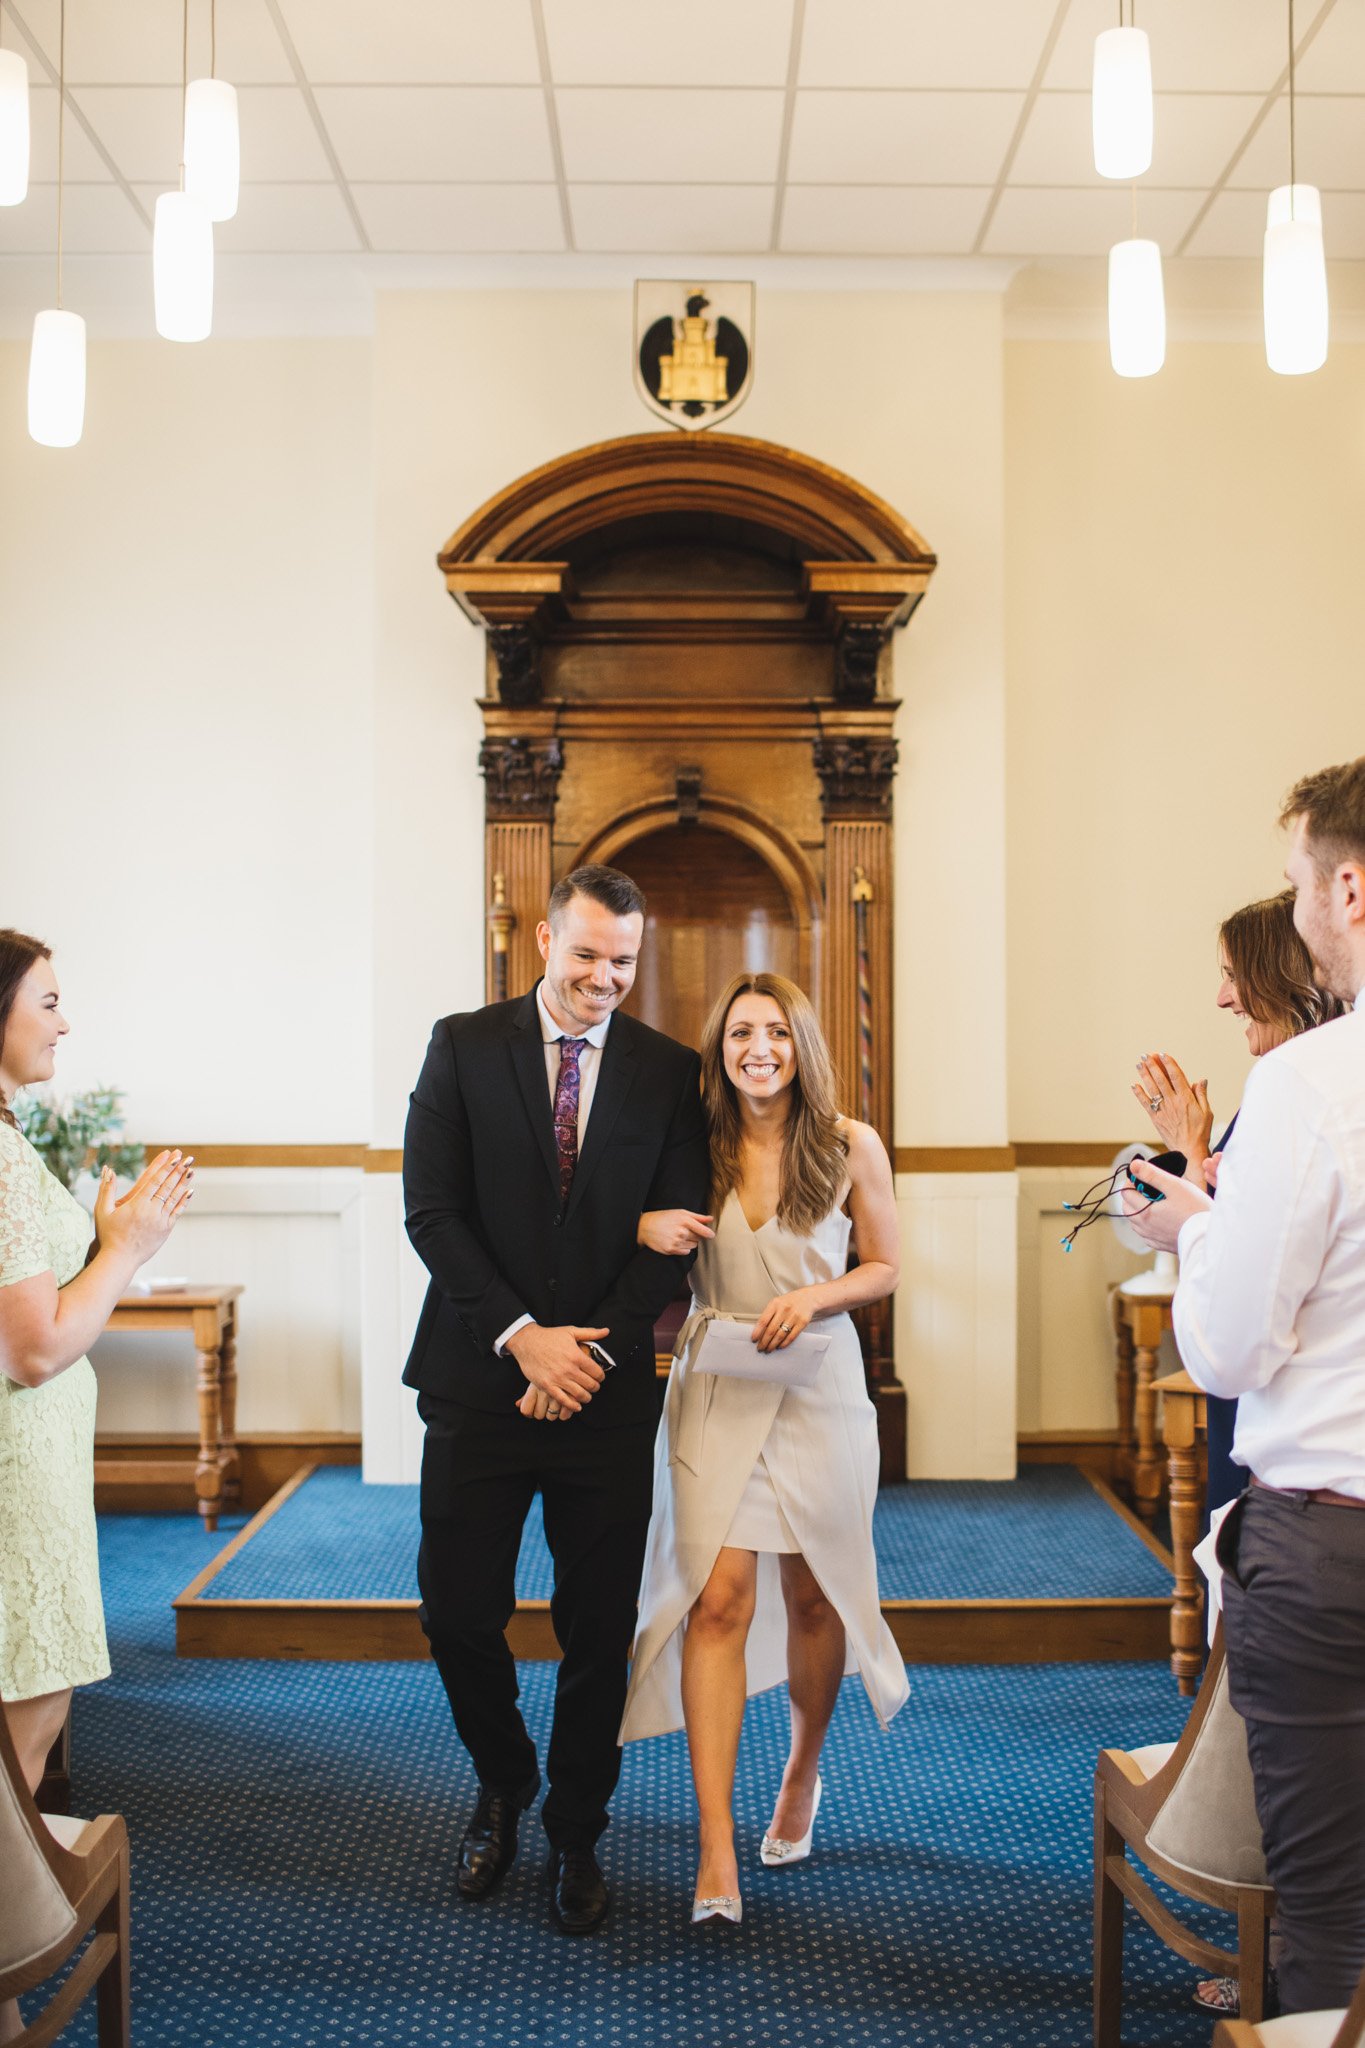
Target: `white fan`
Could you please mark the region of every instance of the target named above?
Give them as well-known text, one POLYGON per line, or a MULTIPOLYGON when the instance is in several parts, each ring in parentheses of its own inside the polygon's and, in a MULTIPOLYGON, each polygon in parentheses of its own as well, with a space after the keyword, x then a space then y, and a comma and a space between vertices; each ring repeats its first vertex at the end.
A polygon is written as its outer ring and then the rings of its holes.
MULTIPOLYGON (((1152 1265, 1123 1282, 1123 1291, 1130 1296, 1148 1294, 1167 1297, 1177 1282, 1179 1261, 1172 1251, 1158 1251, 1152 1265)), ((1103 1207, 1112 1220, 1116 1236, 1126 1249, 1138 1254, 1145 1254, 1151 1249, 1138 1234, 1123 1210, 1120 1189, 1127 1183, 1126 1176, 1115 1184, 1115 1191, 1103 1207)), ((1126 1167, 1134 1159, 1152 1157, 1152 1147, 1134 1142, 1124 1147, 1116 1154, 1111 1166, 1111 1172, 1126 1167)))

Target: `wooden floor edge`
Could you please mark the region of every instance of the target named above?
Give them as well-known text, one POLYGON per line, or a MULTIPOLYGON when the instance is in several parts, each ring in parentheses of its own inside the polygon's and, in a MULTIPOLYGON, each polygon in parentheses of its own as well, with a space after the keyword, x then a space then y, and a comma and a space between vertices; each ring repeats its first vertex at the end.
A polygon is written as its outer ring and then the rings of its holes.
POLYGON ((1174 1559, 1172 1553, 1156 1536, 1135 1511, 1122 1501, 1109 1484, 1089 1468, 1078 1466, 1099 1497, 1142 1541, 1174 1580, 1174 1559))
POLYGON ((172 1600, 172 1607, 177 1609, 198 1599, 203 1589, 245 1546, 318 1468, 314 1463, 302 1465, 280 1488, 251 1519, 205 1566, 184 1590, 172 1600))

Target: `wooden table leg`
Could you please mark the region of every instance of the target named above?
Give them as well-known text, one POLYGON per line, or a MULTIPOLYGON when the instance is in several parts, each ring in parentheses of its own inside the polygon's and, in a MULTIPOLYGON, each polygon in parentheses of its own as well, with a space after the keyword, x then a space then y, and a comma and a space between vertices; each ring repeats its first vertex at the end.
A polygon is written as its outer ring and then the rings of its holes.
POLYGON ((1192 1555, 1199 1536, 1203 1492, 1198 1451, 1195 1398, 1167 1394, 1164 1415, 1164 1432, 1168 1453, 1171 1525, 1175 1588, 1171 1617, 1172 1669, 1183 1695, 1193 1695, 1203 1665, 1203 1589, 1192 1555))
POLYGON ((236 1433, 237 1374, 236 1369, 236 1312, 234 1303, 228 1303, 225 1313, 220 1346, 220 1454, 224 1477, 223 1499, 227 1506, 234 1507, 239 1503, 241 1494, 240 1454, 236 1433))
POLYGON ((217 1529, 223 1489, 222 1442, 221 1326, 216 1312, 205 1310, 195 1312, 195 1339, 198 1365, 197 1382, 200 1425, 200 1444, 196 1470, 196 1490, 198 1511, 210 1533, 217 1529))
POLYGON ((1133 1472, 1133 1491, 1135 1511, 1148 1523, 1155 1523, 1160 1507, 1162 1472, 1157 1429, 1157 1397, 1154 1388, 1163 1323, 1160 1305, 1136 1302, 1130 1304, 1134 1341, 1135 1394, 1134 1415, 1136 1445, 1133 1472))
POLYGON ((1112 1298, 1116 1346, 1115 1384, 1118 1430, 1115 1478, 1132 1499, 1134 1487, 1136 1441, 1134 1426, 1134 1345, 1123 1296, 1115 1290, 1112 1298))

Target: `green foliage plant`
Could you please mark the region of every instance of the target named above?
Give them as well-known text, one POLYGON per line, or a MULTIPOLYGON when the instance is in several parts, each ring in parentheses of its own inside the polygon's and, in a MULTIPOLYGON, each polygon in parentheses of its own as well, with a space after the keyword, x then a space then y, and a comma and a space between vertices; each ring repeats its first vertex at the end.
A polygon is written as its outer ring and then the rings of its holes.
POLYGON ((101 1087, 63 1098, 37 1092, 27 1092, 14 1103, 14 1114, 21 1130, 57 1179, 73 1192, 78 1177, 86 1168, 97 1173, 108 1164, 119 1177, 136 1178, 145 1162, 145 1147, 122 1140, 122 1096, 116 1089, 101 1087))

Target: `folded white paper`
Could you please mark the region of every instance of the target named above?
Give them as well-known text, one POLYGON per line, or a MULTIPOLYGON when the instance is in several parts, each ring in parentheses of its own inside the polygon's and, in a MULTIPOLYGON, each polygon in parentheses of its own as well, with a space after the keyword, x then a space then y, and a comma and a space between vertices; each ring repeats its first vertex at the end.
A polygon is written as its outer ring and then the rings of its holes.
POLYGON ((805 1386, 814 1385, 831 1341, 829 1335, 806 1329, 784 1348, 764 1352, 753 1343, 754 1321, 712 1320, 708 1323, 693 1369, 703 1373, 805 1386))

